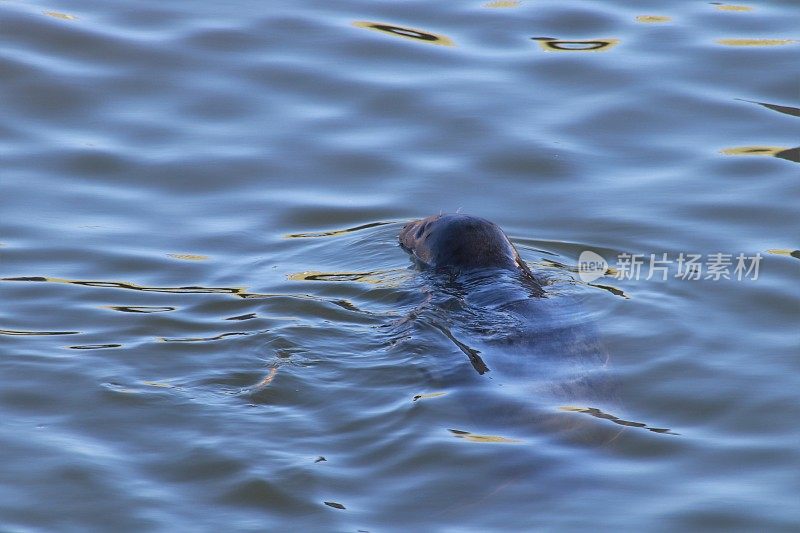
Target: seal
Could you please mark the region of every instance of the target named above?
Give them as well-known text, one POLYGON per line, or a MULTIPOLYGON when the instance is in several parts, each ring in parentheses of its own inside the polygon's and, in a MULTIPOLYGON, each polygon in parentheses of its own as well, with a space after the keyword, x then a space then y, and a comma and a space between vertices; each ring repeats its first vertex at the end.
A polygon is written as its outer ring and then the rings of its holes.
MULTIPOLYGON (((399 233, 399 244, 411 255, 417 267, 432 274, 421 278, 427 299, 409 315, 423 327, 431 327, 466 355, 474 370, 482 376, 491 372, 493 386, 481 387, 474 382, 471 390, 463 390, 463 405, 468 405, 471 419, 495 425, 503 419, 509 427, 537 420, 551 427, 565 428, 561 414, 579 412, 623 426, 632 426, 663 433, 670 431, 626 420, 609 414, 600 408, 616 407, 616 385, 607 375, 608 355, 593 324, 592 316, 563 287, 546 294, 541 283, 523 260, 507 236, 497 224, 480 217, 457 213, 436 215, 406 223, 399 233)), ((419 352, 436 350, 436 338, 428 336, 428 346, 417 348, 419 352)))
POLYGON ((402 229, 399 235, 399 240, 402 247, 411 254, 420 266, 437 270, 448 270, 455 273, 484 269, 501 269, 517 273, 542 290, 529 268, 521 258, 517 250, 499 226, 483 218, 459 213, 434 215, 407 223, 402 229))
MULTIPOLYGON (((521 398, 507 396, 512 391, 521 392, 528 399, 518 408, 523 420, 536 403, 552 401, 557 405, 583 399, 594 407, 601 389, 593 378, 605 367, 605 355, 594 330, 587 322, 586 313, 567 298, 546 294, 539 282, 502 229, 497 224, 480 217, 457 213, 431 216, 405 224, 399 234, 400 246, 410 254, 416 266, 427 274, 419 278, 426 299, 411 315, 421 328, 432 327, 465 354, 477 374, 491 376, 485 388, 470 394, 481 397, 480 410, 488 410, 486 419, 495 421, 501 412, 506 419, 521 398)), ((450 361, 442 367, 445 374, 449 372, 450 361)), ((433 345, 441 342, 432 336, 429 340, 433 345)), ((474 405, 472 416, 479 416, 474 405)))

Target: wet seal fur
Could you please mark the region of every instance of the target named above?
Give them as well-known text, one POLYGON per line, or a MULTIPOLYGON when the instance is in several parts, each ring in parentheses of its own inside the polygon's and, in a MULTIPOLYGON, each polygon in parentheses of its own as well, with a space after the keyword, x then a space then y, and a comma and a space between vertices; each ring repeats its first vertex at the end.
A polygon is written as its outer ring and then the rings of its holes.
POLYGON ((479 217, 457 213, 435 215, 407 223, 402 229, 399 235, 399 240, 402 247, 409 252, 421 267, 449 271, 456 274, 483 269, 500 269, 519 274, 528 284, 532 284, 539 293, 544 292, 532 273, 506 235, 498 225, 479 217))

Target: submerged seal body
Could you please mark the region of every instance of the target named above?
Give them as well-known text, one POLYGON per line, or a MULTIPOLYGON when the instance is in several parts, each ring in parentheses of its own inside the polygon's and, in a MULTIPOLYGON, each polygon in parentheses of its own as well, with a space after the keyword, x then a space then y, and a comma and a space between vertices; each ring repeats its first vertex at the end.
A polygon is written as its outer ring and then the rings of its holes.
MULTIPOLYGON (((461 331, 488 332, 473 341, 480 344, 488 337, 495 346, 514 347, 517 355, 512 358, 498 358, 494 366, 519 367, 531 364, 530 359, 536 359, 539 369, 548 361, 597 361, 602 350, 597 349, 596 337, 590 332, 585 315, 569 298, 550 298, 500 227, 485 219, 464 214, 441 214, 410 222, 404 226, 399 235, 400 245, 411 254, 419 267, 432 273, 427 279, 430 302, 435 303, 443 298, 449 301, 448 322, 461 331), (465 319, 460 321, 461 310, 465 319)), ((484 363, 477 365, 474 357, 469 357, 481 375, 492 367, 484 363)))
MULTIPOLYGON (((472 367, 481 377, 468 388, 458 387, 462 405, 468 406, 470 420, 486 425, 518 428, 531 423, 557 431, 577 429, 581 435, 587 435, 585 425, 565 424, 564 414, 578 412, 619 425, 637 427, 660 433, 671 433, 668 429, 656 428, 610 415, 605 409, 618 407, 616 383, 607 376, 608 356, 594 323, 594 316, 574 297, 575 285, 571 282, 546 292, 500 227, 485 219, 464 214, 440 214, 407 223, 399 233, 400 245, 413 256, 416 265, 432 274, 422 277, 422 288, 428 299, 411 314, 423 337, 426 330, 440 332, 444 337, 428 336, 420 352, 437 351, 449 342, 466 355, 472 367), (491 382, 484 379, 490 371, 491 382)), ((448 359, 443 368, 453 365, 448 359)))
MULTIPOLYGON (((551 419, 563 404, 585 403, 592 407, 604 405, 609 394, 604 382, 606 355, 588 315, 575 300, 560 294, 547 294, 500 226, 482 218, 463 214, 441 214, 407 223, 399 233, 400 245, 411 254, 417 266, 428 273, 420 278, 427 299, 412 314, 420 336, 437 331, 444 336, 428 335, 428 351, 439 351, 453 345, 466 355, 471 366, 482 378, 470 380, 470 391, 458 388, 470 410, 471 419, 496 425, 502 418, 515 427, 534 418, 551 419)), ((463 373, 463 365, 453 365, 453 359, 435 359, 432 364, 442 373, 463 373)))

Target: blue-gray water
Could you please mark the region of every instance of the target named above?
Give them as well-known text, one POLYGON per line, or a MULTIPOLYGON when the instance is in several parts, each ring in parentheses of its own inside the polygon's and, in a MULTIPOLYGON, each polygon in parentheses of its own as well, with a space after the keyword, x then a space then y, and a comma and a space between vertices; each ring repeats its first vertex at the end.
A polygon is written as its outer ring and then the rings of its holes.
POLYGON ((698 2, 552 1, 486 2, 247 1, 215 2, 55 0, 48 3, 0 1, 0 460, 0 531, 362 531, 699 530, 796 531, 800 525, 800 397, 800 252, 798 133, 800 106, 798 8, 794 1, 764 1, 735 6, 698 2), (534 271, 547 280, 549 321, 593 335, 607 357, 604 380, 614 385, 607 403, 547 403, 522 394, 537 364, 492 338, 504 335, 502 314, 465 309, 435 293, 396 243, 403 221, 457 209, 491 219, 506 230, 534 271), (612 260, 620 254, 762 254, 758 279, 697 279, 638 279, 581 281, 575 268, 584 249, 612 260), (480 376, 470 363, 470 349, 498 368, 480 376), (535 424, 524 415, 534 405, 550 420, 535 424))

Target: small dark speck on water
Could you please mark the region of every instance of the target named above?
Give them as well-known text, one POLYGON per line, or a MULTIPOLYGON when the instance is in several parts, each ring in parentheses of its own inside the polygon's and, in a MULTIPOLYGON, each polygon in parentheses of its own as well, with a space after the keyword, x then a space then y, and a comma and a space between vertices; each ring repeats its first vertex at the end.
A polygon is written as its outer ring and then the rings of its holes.
POLYGON ((345 506, 340 503, 336 502, 329 501, 325 501, 324 504, 330 507, 332 507, 337 509, 346 510, 345 506))

